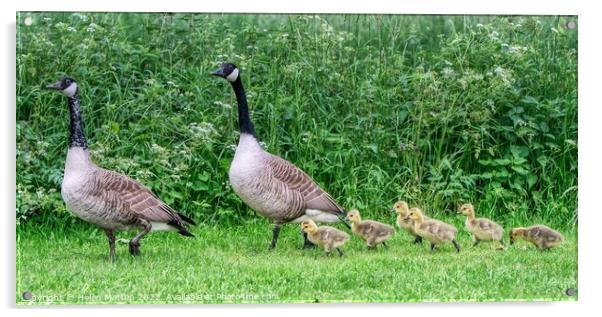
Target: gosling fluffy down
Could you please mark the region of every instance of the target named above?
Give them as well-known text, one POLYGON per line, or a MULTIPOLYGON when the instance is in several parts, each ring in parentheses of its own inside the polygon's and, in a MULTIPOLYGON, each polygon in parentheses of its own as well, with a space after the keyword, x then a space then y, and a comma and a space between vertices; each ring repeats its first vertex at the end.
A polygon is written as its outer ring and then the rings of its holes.
POLYGON ((503 241, 503 229, 500 225, 489 219, 485 218, 475 218, 474 206, 469 203, 461 205, 458 212, 467 217, 465 223, 466 228, 472 235, 474 246, 478 245, 480 241, 498 241, 501 245, 500 250, 505 248, 503 241))
POLYGON ((340 247, 341 247, 349 240, 350 236, 346 233, 337 229, 328 226, 324 226, 318 227, 314 221, 310 219, 304 221, 301 225, 303 232, 307 233, 307 237, 311 242, 324 248, 326 255, 330 255, 332 250, 336 249, 340 256, 344 256, 344 253, 340 247))
POLYGON ((362 220, 358 210, 354 209, 348 213, 346 219, 350 221, 352 232, 367 242, 368 249, 376 248, 377 245, 382 243, 385 248, 387 247, 386 242, 394 233, 395 231, 393 227, 389 225, 375 221, 369 220, 362 220))
POLYGON ((444 243, 451 242, 459 253, 460 252, 460 248, 458 244, 455 240, 455 236, 458 230, 453 226, 438 220, 432 219, 425 219, 420 208, 411 208, 406 218, 410 219, 414 221, 414 228, 417 234, 428 240, 431 244, 431 250, 434 250, 436 246, 444 243))
POLYGON ((565 240, 564 236, 560 233, 544 225, 538 224, 526 228, 522 227, 514 228, 510 231, 510 246, 518 239, 522 239, 527 241, 537 246, 538 249, 542 250, 546 250, 557 246, 565 240))
MULTIPOLYGON (((422 238, 415 232, 414 227, 414 221, 408 218, 406 219, 409 212, 409 208, 408 204, 404 201, 399 201, 394 204, 392 211, 398 214, 396 221, 399 228, 409 233, 416 238, 412 243, 422 243, 422 238)), ((424 215, 425 219, 428 218, 424 215)))

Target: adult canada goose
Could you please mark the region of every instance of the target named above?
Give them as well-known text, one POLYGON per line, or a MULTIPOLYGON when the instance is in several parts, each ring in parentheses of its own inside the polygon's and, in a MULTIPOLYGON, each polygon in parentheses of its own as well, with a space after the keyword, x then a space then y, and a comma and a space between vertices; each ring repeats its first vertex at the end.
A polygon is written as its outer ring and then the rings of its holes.
POLYGON ((81 114, 78 85, 72 78, 64 77, 56 83, 46 86, 46 88, 59 91, 67 97, 70 115, 70 137, 61 191, 62 196, 69 210, 82 219, 103 228, 109 240, 110 251, 109 256, 111 261, 115 261, 115 230, 143 229, 129 243, 129 250, 132 255, 136 256, 140 254, 140 239, 152 230, 174 230, 185 236, 194 236, 186 229, 185 224, 195 224, 193 220, 175 211, 163 202, 148 189, 134 180, 119 173, 101 168, 94 164, 90 157, 83 127, 83 119, 81 114))
MULTIPOLYGON (((323 190, 303 171, 291 163, 262 149, 257 139, 253 124, 250 118, 246 96, 241 79, 240 73, 236 66, 230 63, 223 63, 220 68, 212 73, 229 81, 235 93, 238 105, 238 116, 240 132, 240 139, 229 172, 229 180, 235 192, 248 206, 262 215, 273 220, 274 224, 273 235, 269 250, 275 248, 281 225, 287 223, 300 223, 307 219, 311 219, 319 223, 332 223, 339 222, 346 212, 330 195, 323 190)), ((307 233, 304 233, 304 248, 314 246, 307 238, 307 233)))

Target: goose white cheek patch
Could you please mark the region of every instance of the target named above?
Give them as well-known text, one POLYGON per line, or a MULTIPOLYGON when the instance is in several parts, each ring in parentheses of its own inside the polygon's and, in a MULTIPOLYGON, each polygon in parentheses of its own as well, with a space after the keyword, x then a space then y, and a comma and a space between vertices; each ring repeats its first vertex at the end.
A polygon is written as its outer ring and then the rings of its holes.
POLYGON ((237 79, 239 74, 239 70, 235 68, 226 78, 228 81, 233 82, 237 79))
POLYGON ((73 97, 75 94, 77 90, 77 85, 76 83, 72 83, 72 84, 63 90, 62 91, 63 94, 69 97, 73 97))

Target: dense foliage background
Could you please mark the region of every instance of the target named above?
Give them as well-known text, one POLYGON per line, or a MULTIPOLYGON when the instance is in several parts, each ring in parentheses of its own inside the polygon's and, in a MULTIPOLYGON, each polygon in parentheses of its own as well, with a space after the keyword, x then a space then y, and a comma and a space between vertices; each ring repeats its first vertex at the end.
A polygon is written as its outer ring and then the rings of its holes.
POLYGON ((21 13, 17 20, 17 197, 16 216, 19 225, 74 226, 81 222, 67 213, 60 192, 68 135, 68 109, 63 96, 44 91, 41 87, 67 73, 79 81, 87 134, 93 158, 98 165, 127 174, 146 185, 175 208, 206 223, 235 224, 256 218, 232 191, 227 174, 238 137, 235 98, 228 84, 208 75, 222 61, 232 61, 242 68, 256 129, 267 150, 288 159, 309 173, 346 208, 357 208, 370 217, 389 217, 388 210, 398 198, 421 206, 430 214, 453 213, 461 201, 473 201, 480 215, 494 217, 507 225, 541 222, 572 230, 577 222, 577 30, 566 27, 569 21, 576 23, 576 17, 515 17, 312 15, 260 15, 45 13, 21 13), (25 16, 34 18, 31 27, 21 24, 25 16))

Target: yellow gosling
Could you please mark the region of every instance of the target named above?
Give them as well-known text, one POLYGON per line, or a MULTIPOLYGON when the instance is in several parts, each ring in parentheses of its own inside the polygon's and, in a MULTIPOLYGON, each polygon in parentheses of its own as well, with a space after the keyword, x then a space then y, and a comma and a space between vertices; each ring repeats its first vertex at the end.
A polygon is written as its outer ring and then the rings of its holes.
POLYGON ((327 256, 331 255, 331 250, 336 249, 340 256, 345 255, 341 247, 349 240, 350 236, 346 233, 332 227, 326 226, 318 227, 314 221, 310 219, 304 221, 301 225, 303 232, 307 233, 307 236, 310 242, 323 247, 327 256))
POLYGON ((514 228, 510 231, 510 246, 518 239, 522 239, 531 243, 535 245, 538 249, 542 250, 546 250, 559 245, 565 239, 562 234, 544 225, 538 224, 526 228, 522 227, 514 228))
POLYGON ((393 227, 389 225, 375 221, 369 220, 362 220, 358 210, 354 209, 348 213, 346 219, 350 221, 351 223, 352 232, 367 242, 368 249, 375 249, 377 245, 382 243, 385 248, 388 248, 385 241, 393 235, 395 231, 393 227))
POLYGON ((460 252, 460 248, 458 244, 455 240, 455 236, 458 230, 453 226, 438 220, 432 219, 425 219, 420 208, 411 208, 406 218, 410 219, 414 221, 414 228, 417 234, 428 240, 431 244, 431 250, 434 250, 436 246, 449 242, 453 244, 457 251, 460 252))
POLYGON ((468 231, 472 234, 472 238, 474 242, 473 246, 477 246, 482 241, 498 241, 500 245, 499 250, 504 250, 505 248, 503 241, 503 229, 500 225, 489 219, 485 218, 475 218, 474 206, 469 203, 465 203, 459 209, 459 213, 460 213, 466 216, 465 225, 468 231))
POLYGON ((396 222, 399 228, 411 234, 415 239, 413 243, 422 243, 422 238, 415 232, 414 227, 414 221, 410 219, 405 219, 409 212, 409 208, 408 204, 404 201, 399 201, 394 204, 392 211, 397 213, 397 217, 396 222))

